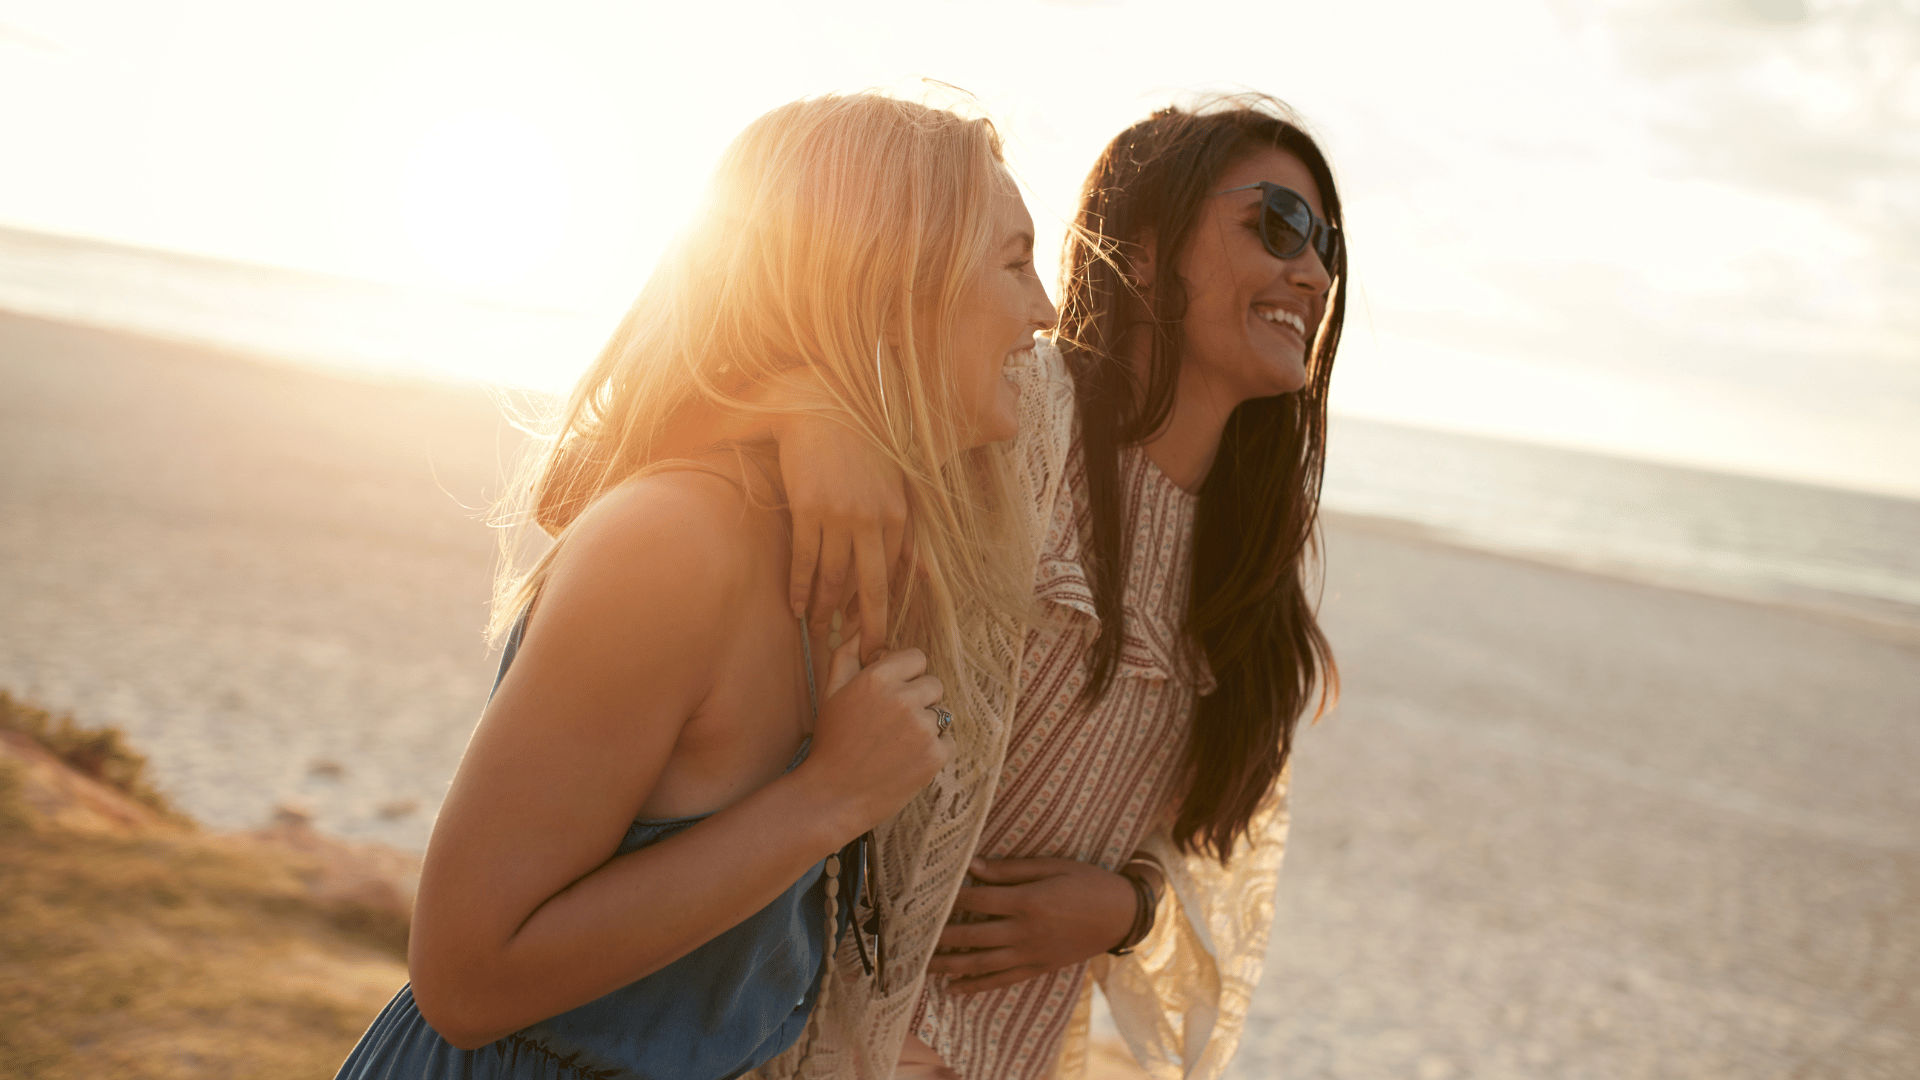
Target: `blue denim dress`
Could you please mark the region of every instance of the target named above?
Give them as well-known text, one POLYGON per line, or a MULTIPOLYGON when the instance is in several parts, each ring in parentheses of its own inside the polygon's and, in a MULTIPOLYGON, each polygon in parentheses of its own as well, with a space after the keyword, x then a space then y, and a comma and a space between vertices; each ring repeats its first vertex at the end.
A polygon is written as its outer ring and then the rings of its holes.
MULTIPOLYGON (((337 1075, 337 1080, 620 1080, 731 1080, 779 1055, 802 1034, 819 989, 827 943, 824 922, 826 885, 823 859, 762 910, 673 963, 621 989, 474 1050, 462 1050, 443 1040, 421 1016, 408 986, 403 986, 366 1032, 337 1075)), ((618 855, 638 850, 692 826, 708 815, 667 820, 635 820, 617 848, 618 855)), ((527 618, 524 614, 510 634, 499 674, 503 677, 520 645, 527 618)), ((858 895, 859 879, 851 874, 840 895, 858 895)), ((846 904, 841 904, 840 930, 847 925, 846 904)), ((804 745, 788 770, 806 758, 804 745)))

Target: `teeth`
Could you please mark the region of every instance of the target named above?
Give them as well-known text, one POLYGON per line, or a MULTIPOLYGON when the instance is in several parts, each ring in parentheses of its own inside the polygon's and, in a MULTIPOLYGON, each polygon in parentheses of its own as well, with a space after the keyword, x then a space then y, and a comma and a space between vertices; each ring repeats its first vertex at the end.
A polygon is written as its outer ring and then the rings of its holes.
POLYGON ((1256 309, 1256 313, 1262 318, 1270 322, 1291 327, 1298 333, 1304 336, 1305 328, 1303 319, 1296 313, 1282 309, 1270 309, 1260 310, 1256 309))

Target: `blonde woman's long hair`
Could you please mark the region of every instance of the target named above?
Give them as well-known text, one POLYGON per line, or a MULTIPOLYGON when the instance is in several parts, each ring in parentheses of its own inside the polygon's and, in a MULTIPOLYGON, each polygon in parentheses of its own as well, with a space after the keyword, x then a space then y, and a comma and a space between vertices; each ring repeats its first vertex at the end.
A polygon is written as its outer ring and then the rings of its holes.
POLYGON ((1011 189, 998 133, 988 120, 874 93, 809 98, 777 108, 751 123, 722 154, 696 217, 665 253, 611 339, 571 395, 555 431, 532 458, 502 524, 535 523, 556 542, 529 571, 518 572, 514 546, 529 530, 507 528, 508 551, 496 589, 492 629, 496 636, 538 595, 556 552, 583 511, 610 488, 666 465, 655 453, 678 418, 700 405, 750 414, 796 411, 807 405, 766 405, 754 391, 774 382, 815 387, 822 407, 850 426, 904 473, 921 575, 906 575, 887 640, 926 649, 958 712, 977 691, 981 704, 1002 699, 1012 675, 1007 657, 962 623, 983 618, 1005 631, 1026 607, 1028 557, 1007 508, 1014 489, 1005 446, 966 449, 967 423, 954 375, 953 334, 966 285, 990 257, 992 196, 1011 189))

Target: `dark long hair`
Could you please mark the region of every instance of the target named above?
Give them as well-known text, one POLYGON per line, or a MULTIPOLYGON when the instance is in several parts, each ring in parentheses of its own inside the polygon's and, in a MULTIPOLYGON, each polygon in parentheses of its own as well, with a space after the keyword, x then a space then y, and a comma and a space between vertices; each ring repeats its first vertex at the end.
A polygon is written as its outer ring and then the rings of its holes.
MULTIPOLYGON (((1317 690, 1321 710, 1337 690, 1337 670, 1308 594, 1307 574, 1317 559, 1317 507, 1324 460, 1327 388, 1344 318, 1345 274, 1332 282, 1329 314, 1309 348, 1307 384, 1295 393, 1243 402, 1232 414, 1199 496, 1186 634, 1202 652, 1218 683, 1212 694, 1198 698, 1180 773, 1185 790, 1172 833, 1179 846, 1227 860, 1290 756, 1296 724, 1317 690)), ((1067 246, 1058 339, 1074 376, 1092 518, 1091 583, 1101 628, 1091 650, 1091 678, 1081 699, 1083 708, 1112 687, 1124 636, 1122 611, 1129 538, 1119 479, 1119 450, 1148 440, 1171 415, 1182 357, 1188 289, 1174 268, 1204 204, 1228 167, 1265 148, 1287 151, 1306 165, 1317 184, 1328 222, 1342 225, 1340 202, 1327 160, 1287 107, 1271 98, 1239 95, 1193 110, 1166 108, 1121 133, 1106 147, 1087 179, 1067 246), (1157 253, 1150 285, 1128 282, 1148 237, 1157 253), (1144 374, 1131 362, 1139 333, 1150 338, 1144 374)))

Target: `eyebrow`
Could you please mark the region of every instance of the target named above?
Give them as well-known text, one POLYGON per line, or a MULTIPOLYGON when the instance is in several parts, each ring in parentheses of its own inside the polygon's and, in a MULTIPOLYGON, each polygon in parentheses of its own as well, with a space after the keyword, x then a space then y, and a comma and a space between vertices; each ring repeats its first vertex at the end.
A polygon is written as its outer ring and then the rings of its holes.
POLYGON ((1006 241, 1002 246, 1018 245, 1021 250, 1028 251, 1033 250, 1035 239, 1033 233, 1024 230, 1015 234, 1006 241))

